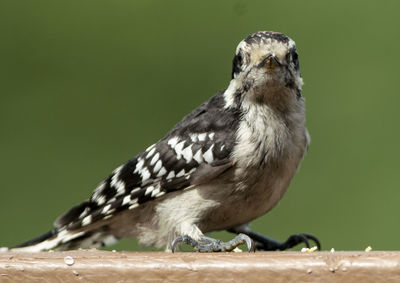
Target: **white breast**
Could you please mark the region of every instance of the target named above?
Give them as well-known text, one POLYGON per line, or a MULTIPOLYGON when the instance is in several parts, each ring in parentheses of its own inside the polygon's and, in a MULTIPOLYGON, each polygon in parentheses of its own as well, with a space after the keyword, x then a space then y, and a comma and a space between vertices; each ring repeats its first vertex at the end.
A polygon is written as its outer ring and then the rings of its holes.
POLYGON ((252 204, 251 208, 247 211, 249 218, 255 218, 264 214, 275 206, 282 197, 289 185, 308 147, 309 139, 307 131, 305 127, 305 118, 303 101, 299 101, 299 106, 295 111, 284 116, 279 116, 270 108, 264 104, 253 104, 246 110, 238 129, 237 140, 237 144, 234 149, 233 154, 238 174, 244 174, 238 178, 242 180, 239 185, 238 190, 246 192, 246 197, 252 204))
POLYGON ((239 167, 245 167, 258 166, 270 159, 278 157, 282 151, 290 142, 291 137, 290 136, 289 130, 282 119, 276 116, 272 110, 268 106, 253 104, 252 106, 247 108, 243 119, 240 123, 237 133, 237 142, 233 152, 232 156, 239 167))

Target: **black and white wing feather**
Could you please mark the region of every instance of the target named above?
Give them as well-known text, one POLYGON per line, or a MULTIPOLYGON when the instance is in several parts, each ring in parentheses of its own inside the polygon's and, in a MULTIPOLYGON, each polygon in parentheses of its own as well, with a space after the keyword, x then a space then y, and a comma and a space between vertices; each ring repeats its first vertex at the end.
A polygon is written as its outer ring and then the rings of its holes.
POLYGON ((173 191, 186 189, 198 184, 206 182, 214 178, 233 165, 230 156, 235 143, 235 134, 237 130, 239 117, 239 111, 232 108, 225 108, 225 102, 222 91, 190 113, 171 130, 165 137, 142 152, 126 163, 118 168, 96 188, 90 199, 74 207, 56 220, 55 224, 57 228, 65 228, 69 230, 78 229, 103 219, 107 219, 121 211, 135 208, 144 203, 163 196, 173 191))

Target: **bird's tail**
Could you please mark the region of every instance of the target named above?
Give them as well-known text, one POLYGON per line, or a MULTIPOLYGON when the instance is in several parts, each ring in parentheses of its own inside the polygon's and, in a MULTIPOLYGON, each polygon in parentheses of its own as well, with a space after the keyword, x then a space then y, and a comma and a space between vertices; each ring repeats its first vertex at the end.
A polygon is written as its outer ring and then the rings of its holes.
POLYGON ((104 229, 103 230, 87 231, 70 231, 68 230, 55 228, 44 234, 33 239, 11 248, 12 251, 31 252, 37 252, 51 250, 55 249, 60 250, 65 250, 81 248, 98 248, 114 244, 119 240, 104 229))

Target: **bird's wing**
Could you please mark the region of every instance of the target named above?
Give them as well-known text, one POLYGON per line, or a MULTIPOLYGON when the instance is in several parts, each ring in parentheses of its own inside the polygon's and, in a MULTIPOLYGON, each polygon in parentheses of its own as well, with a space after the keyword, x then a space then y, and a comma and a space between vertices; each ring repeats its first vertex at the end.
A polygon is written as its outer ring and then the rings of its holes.
POLYGON ((74 207, 58 218, 55 222, 57 228, 65 227, 70 230, 79 228, 100 220, 109 218, 122 210, 133 209, 141 204, 152 200, 174 191, 181 190, 212 180, 233 165, 230 156, 235 143, 235 134, 237 129, 239 117, 238 111, 224 108, 223 92, 222 91, 194 110, 181 121, 162 139, 117 169, 95 189, 90 199, 74 207))

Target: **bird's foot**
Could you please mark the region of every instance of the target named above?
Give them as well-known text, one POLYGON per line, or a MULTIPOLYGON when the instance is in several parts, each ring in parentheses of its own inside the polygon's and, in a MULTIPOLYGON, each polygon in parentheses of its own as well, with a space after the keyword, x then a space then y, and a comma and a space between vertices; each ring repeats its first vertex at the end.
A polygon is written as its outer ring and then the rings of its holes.
POLYGON ((255 249, 259 250, 270 251, 291 249, 292 248, 299 244, 304 243, 308 249, 310 247, 310 241, 314 242, 319 251, 321 249, 321 245, 319 240, 314 236, 310 234, 303 233, 291 235, 285 242, 281 242, 254 231, 249 228, 248 225, 239 225, 241 226, 233 227, 227 231, 238 234, 243 234, 247 235, 253 239, 256 243, 255 249))
POLYGON ((197 251, 202 252, 229 252, 233 250, 240 245, 246 244, 249 252, 254 250, 254 243, 252 239, 248 236, 244 234, 238 234, 235 238, 225 243, 223 241, 204 236, 203 236, 197 241, 190 236, 186 235, 179 236, 173 240, 172 245, 172 252, 174 252, 177 245, 183 243, 188 245, 192 247, 197 251))
POLYGON ((314 242, 318 249, 319 250, 321 250, 321 245, 318 239, 314 235, 303 233, 299 234, 296 234, 292 235, 284 242, 279 242, 270 238, 266 237, 260 241, 260 239, 257 240, 256 249, 259 250, 269 251, 274 250, 280 250, 282 251, 290 249, 298 245, 299 244, 304 243, 308 249, 309 247, 310 249, 310 241, 314 242))
POLYGON ((264 250, 268 251, 275 250, 285 250, 290 249, 298 245, 299 244, 304 243, 308 249, 309 247, 310 249, 310 241, 314 242, 318 250, 322 249, 321 248, 321 245, 318 239, 314 236, 310 234, 302 233, 298 234, 296 234, 289 236, 289 238, 284 242, 280 242, 265 236, 262 238, 258 238, 257 240, 256 249, 259 250, 264 250))

